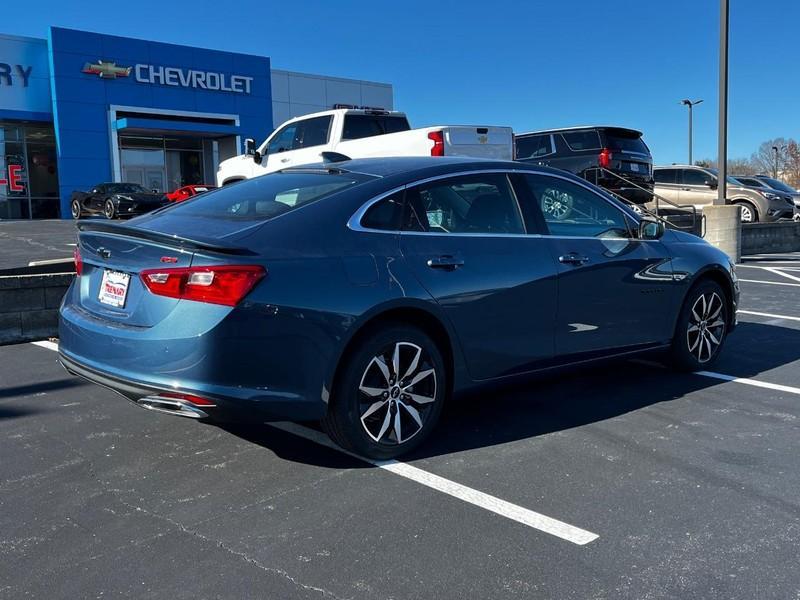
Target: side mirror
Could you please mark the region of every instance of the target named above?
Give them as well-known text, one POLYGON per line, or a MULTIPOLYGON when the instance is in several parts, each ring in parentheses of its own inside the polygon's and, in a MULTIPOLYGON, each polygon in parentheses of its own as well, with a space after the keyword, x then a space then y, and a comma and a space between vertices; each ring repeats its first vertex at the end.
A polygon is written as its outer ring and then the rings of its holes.
POLYGON ((643 215, 639 223, 639 239, 646 240, 655 240, 659 239, 663 236, 665 229, 664 224, 660 221, 652 217, 643 215))
POLYGON ((708 187, 711 189, 717 189, 718 187, 718 182, 715 180, 711 180, 707 182, 708 187))
POLYGON ((247 138, 245 141, 245 154, 252 157, 252 158, 256 164, 261 164, 262 156, 256 148, 255 141, 253 138, 247 138))

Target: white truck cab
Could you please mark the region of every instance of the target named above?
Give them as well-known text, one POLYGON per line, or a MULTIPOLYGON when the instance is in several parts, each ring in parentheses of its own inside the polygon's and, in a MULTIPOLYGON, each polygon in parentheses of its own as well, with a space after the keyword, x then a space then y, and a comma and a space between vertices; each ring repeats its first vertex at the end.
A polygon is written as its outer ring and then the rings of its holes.
POLYGON ((246 140, 246 153, 220 162, 216 180, 219 186, 291 167, 319 162, 323 152, 335 152, 353 158, 403 156, 461 156, 513 160, 513 136, 511 128, 492 126, 439 126, 411 129, 405 113, 371 109, 335 109, 290 119, 281 125, 256 149, 253 139, 246 140))

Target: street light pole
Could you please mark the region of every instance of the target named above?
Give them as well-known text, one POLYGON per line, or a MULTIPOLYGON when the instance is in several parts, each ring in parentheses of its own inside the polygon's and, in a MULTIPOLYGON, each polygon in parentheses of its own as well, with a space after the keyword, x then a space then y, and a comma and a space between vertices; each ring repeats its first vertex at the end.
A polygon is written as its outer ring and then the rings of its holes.
POLYGON ((688 107, 688 164, 693 165, 693 151, 692 153, 693 145, 693 106, 702 103, 702 99, 693 102, 689 99, 685 99, 680 102, 688 107))
POLYGON ((778 164, 779 150, 778 146, 773 146, 772 149, 774 152, 774 171, 773 175, 776 180, 778 177, 778 164))
POLYGON ((719 126, 718 149, 718 194, 714 204, 719 205, 726 205, 727 152, 727 121, 728 99, 728 53, 729 37, 728 33, 729 27, 729 0, 720 0, 720 41, 719 64, 719 126))

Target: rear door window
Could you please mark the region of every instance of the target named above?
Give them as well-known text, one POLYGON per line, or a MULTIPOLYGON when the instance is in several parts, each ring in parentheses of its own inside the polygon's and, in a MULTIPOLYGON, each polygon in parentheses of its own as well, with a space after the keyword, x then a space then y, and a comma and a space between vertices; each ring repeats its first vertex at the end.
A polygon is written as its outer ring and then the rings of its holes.
POLYGON ((360 225, 365 228, 386 231, 398 231, 401 227, 403 212, 403 192, 397 192, 373 204, 366 212, 360 221, 360 225))
POLYGON ((433 182, 408 190, 406 195, 407 211, 405 230, 437 233, 502 234, 525 234, 525 229, 516 197, 506 175, 488 174, 462 176, 433 182))
POLYGON ((383 115, 374 115, 348 114, 345 115, 342 139, 347 140, 361 139, 367 137, 406 131, 410 128, 407 119, 404 117, 383 115))
POLYGON ((544 134, 543 135, 527 136, 517 138, 515 142, 516 146, 516 159, 521 160, 541 157, 554 153, 554 148, 551 134, 544 134))
POLYGON ((659 169, 653 171, 653 176, 656 183, 665 184, 673 184, 677 183, 677 169, 659 169))
POLYGON ((582 130, 572 131, 561 133, 564 139, 571 150, 575 151, 600 149, 600 139, 597 131, 593 129, 591 130, 582 130))

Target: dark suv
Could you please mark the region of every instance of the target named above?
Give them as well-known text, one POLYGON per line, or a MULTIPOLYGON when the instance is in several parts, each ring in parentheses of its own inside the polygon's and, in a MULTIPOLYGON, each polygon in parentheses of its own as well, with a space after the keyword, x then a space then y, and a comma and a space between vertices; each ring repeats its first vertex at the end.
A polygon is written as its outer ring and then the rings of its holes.
POLYGON ((642 133, 632 129, 608 126, 593 126, 546 130, 515 135, 515 159, 522 162, 559 168, 580 176, 634 203, 643 204, 651 201, 653 187, 652 158, 649 148, 642 139, 642 133))

